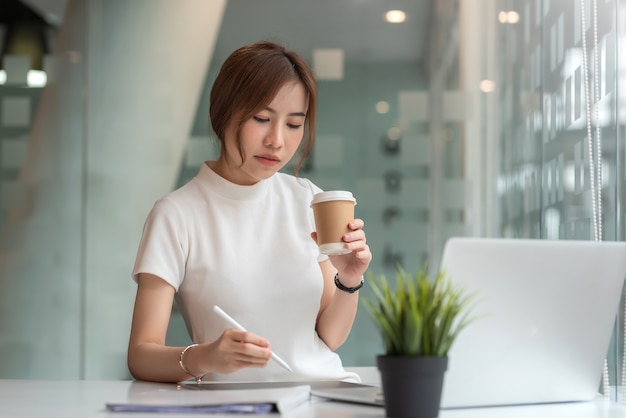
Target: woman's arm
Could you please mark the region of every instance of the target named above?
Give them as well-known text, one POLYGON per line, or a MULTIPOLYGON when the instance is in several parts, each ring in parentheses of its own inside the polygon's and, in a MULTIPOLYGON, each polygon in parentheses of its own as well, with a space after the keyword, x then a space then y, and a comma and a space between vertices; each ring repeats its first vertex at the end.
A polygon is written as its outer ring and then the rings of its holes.
POLYGON ((230 373, 245 367, 265 367, 271 357, 271 350, 266 340, 250 332, 244 332, 234 329, 227 329, 216 342, 205 343, 189 348, 184 355, 184 366, 190 374, 184 371, 179 362, 181 354, 185 347, 176 347, 164 346, 175 292, 172 286, 157 276, 149 274, 139 274, 138 285, 133 315, 128 351, 128 366, 132 376, 138 380, 162 382, 179 382, 211 372, 230 373))
MULTIPOLYGON (((320 264, 324 281, 324 287, 319 315, 318 316, 316 328, 319 336, 326 344, 333 351, 340 347, 346 340, 351 330, 356 315, 358 304, 358 291, 351 294, 338 290, 334 283, 334 277, 337 271, 330 262, 327 260, 320 264)), ((341 278, 341 283, 345 282, 347 287, 353 287, 347 279, 341 278)), ((355 286, 360 282, 360 276, 354 285, 355 286)))
MULTIPOLYGON (((175 291, 173 287, 163 280, 156 276, 147 274, 140 274, 138 278, 138 284, 133 315, 128 351, 128 366, 132 376, 139 380, 166 382, 182 381, 191 378, 182 369, 178 363, 179 355, 185 347, 165 347, 165 339, 170 317, 175 291)), ((191 353, 187 351, 185 355, 188 361, 191 353)))
MULTIPOLYGON (((358 291, 351 293, 339 290, 334 283, 335 274, 339 272, 338 279, 342 285, 349 288, 357 287, 361 283, 362 277, 368 267, 372 257, 370 250, 366 243, 366 238, 363 229, 364 224, 362 220, 356 219, 349 224, 352 232, 345 234, 343 238, 346 243, 346 248, 353 250, 349 254, 333 256, 329 256, 329 260, 320 263, 324 282, 324 287, 316 327, 317 333, 330 349, 334 351, 344 343, 349 335, 355 319, 358 305, 358 291)), ((316 233, 311 235, 316 240, 316 233)))

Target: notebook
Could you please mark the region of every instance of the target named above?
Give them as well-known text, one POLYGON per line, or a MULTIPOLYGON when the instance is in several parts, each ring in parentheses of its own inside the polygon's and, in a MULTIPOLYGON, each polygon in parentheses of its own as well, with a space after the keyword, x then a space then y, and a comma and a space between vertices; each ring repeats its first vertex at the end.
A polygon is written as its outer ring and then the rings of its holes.
POLYGON ((121 402, 110 402, 106 404, 107 410, 114 412, 173 413, 216 414, 269 414, 273 413, 286 414, 309 400, 311 387, 303 384, 297 386, 266 388, 252 388, 235 390, 231 389, 218 389, 206 391, 173 390, 169 387, 142 391, 135 391, 129 399, 121 402))
MULTIPOLYGON (((480 319, 461 332, 449 353, 449 364, 444 380, 441 408, 450 408, 586 401, 598 396, 603 368, 616 318, 626 271, 626 243, 582 241, 454 237, 446 242, 440 267, 448 274, 453 282, 477 296, 474 312, 480 319)), ((345 389, 312 390, 313 395, 332 399, 383 406, 379 388, 361 388, 353 391, 345 389)))

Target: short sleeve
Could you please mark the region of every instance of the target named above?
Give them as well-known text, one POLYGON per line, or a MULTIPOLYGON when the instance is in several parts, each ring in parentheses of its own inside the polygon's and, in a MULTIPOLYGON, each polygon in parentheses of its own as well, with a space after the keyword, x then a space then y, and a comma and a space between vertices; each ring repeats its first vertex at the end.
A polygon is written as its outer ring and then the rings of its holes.
POLYGON ((188 252, 188 238, 187 229, 182 214, 173 201, 163 198, 155 203, 145 222, 136 260, 131 276, 136 281, 140 273, 148 273, 158 276, 174 287, 177 291, 183 280, 185 272, 185 263, 188 252))

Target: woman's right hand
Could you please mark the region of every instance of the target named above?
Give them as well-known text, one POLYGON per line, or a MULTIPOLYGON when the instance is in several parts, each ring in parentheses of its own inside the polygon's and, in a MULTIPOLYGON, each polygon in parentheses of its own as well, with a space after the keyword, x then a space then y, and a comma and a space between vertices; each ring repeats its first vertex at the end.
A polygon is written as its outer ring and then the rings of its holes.
POLYGON ((225 330, 219 338, 214 342, 207 345, 205 350, 198 350, 203 352, 202 356, 199 360, 203 369, 219 373, 226 374, 231 373, 243 368, 249 367, 262 368, 266 366, 270 360, 272 355, 269 342, 265 339, 253 333, 232 328, 225 330))

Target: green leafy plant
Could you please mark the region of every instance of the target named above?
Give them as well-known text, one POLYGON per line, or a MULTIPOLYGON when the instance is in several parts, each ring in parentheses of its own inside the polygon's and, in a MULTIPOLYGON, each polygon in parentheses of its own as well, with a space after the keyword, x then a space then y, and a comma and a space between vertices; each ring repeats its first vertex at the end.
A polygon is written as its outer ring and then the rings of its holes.
POLYGON ((367 279, 373 293, 372 297, 363 299, 368 312, 381 333, 386 356, 446 356, 456 337, 473 319, 470 315, 470 308, 473 295, 467 295, 463 290, 454 287, 444 272, 438 272, 434 279, 427 274, 427 265, 412 276, 399 266, 396 270, 395 290, 385 275, 368 274, 367 279))

